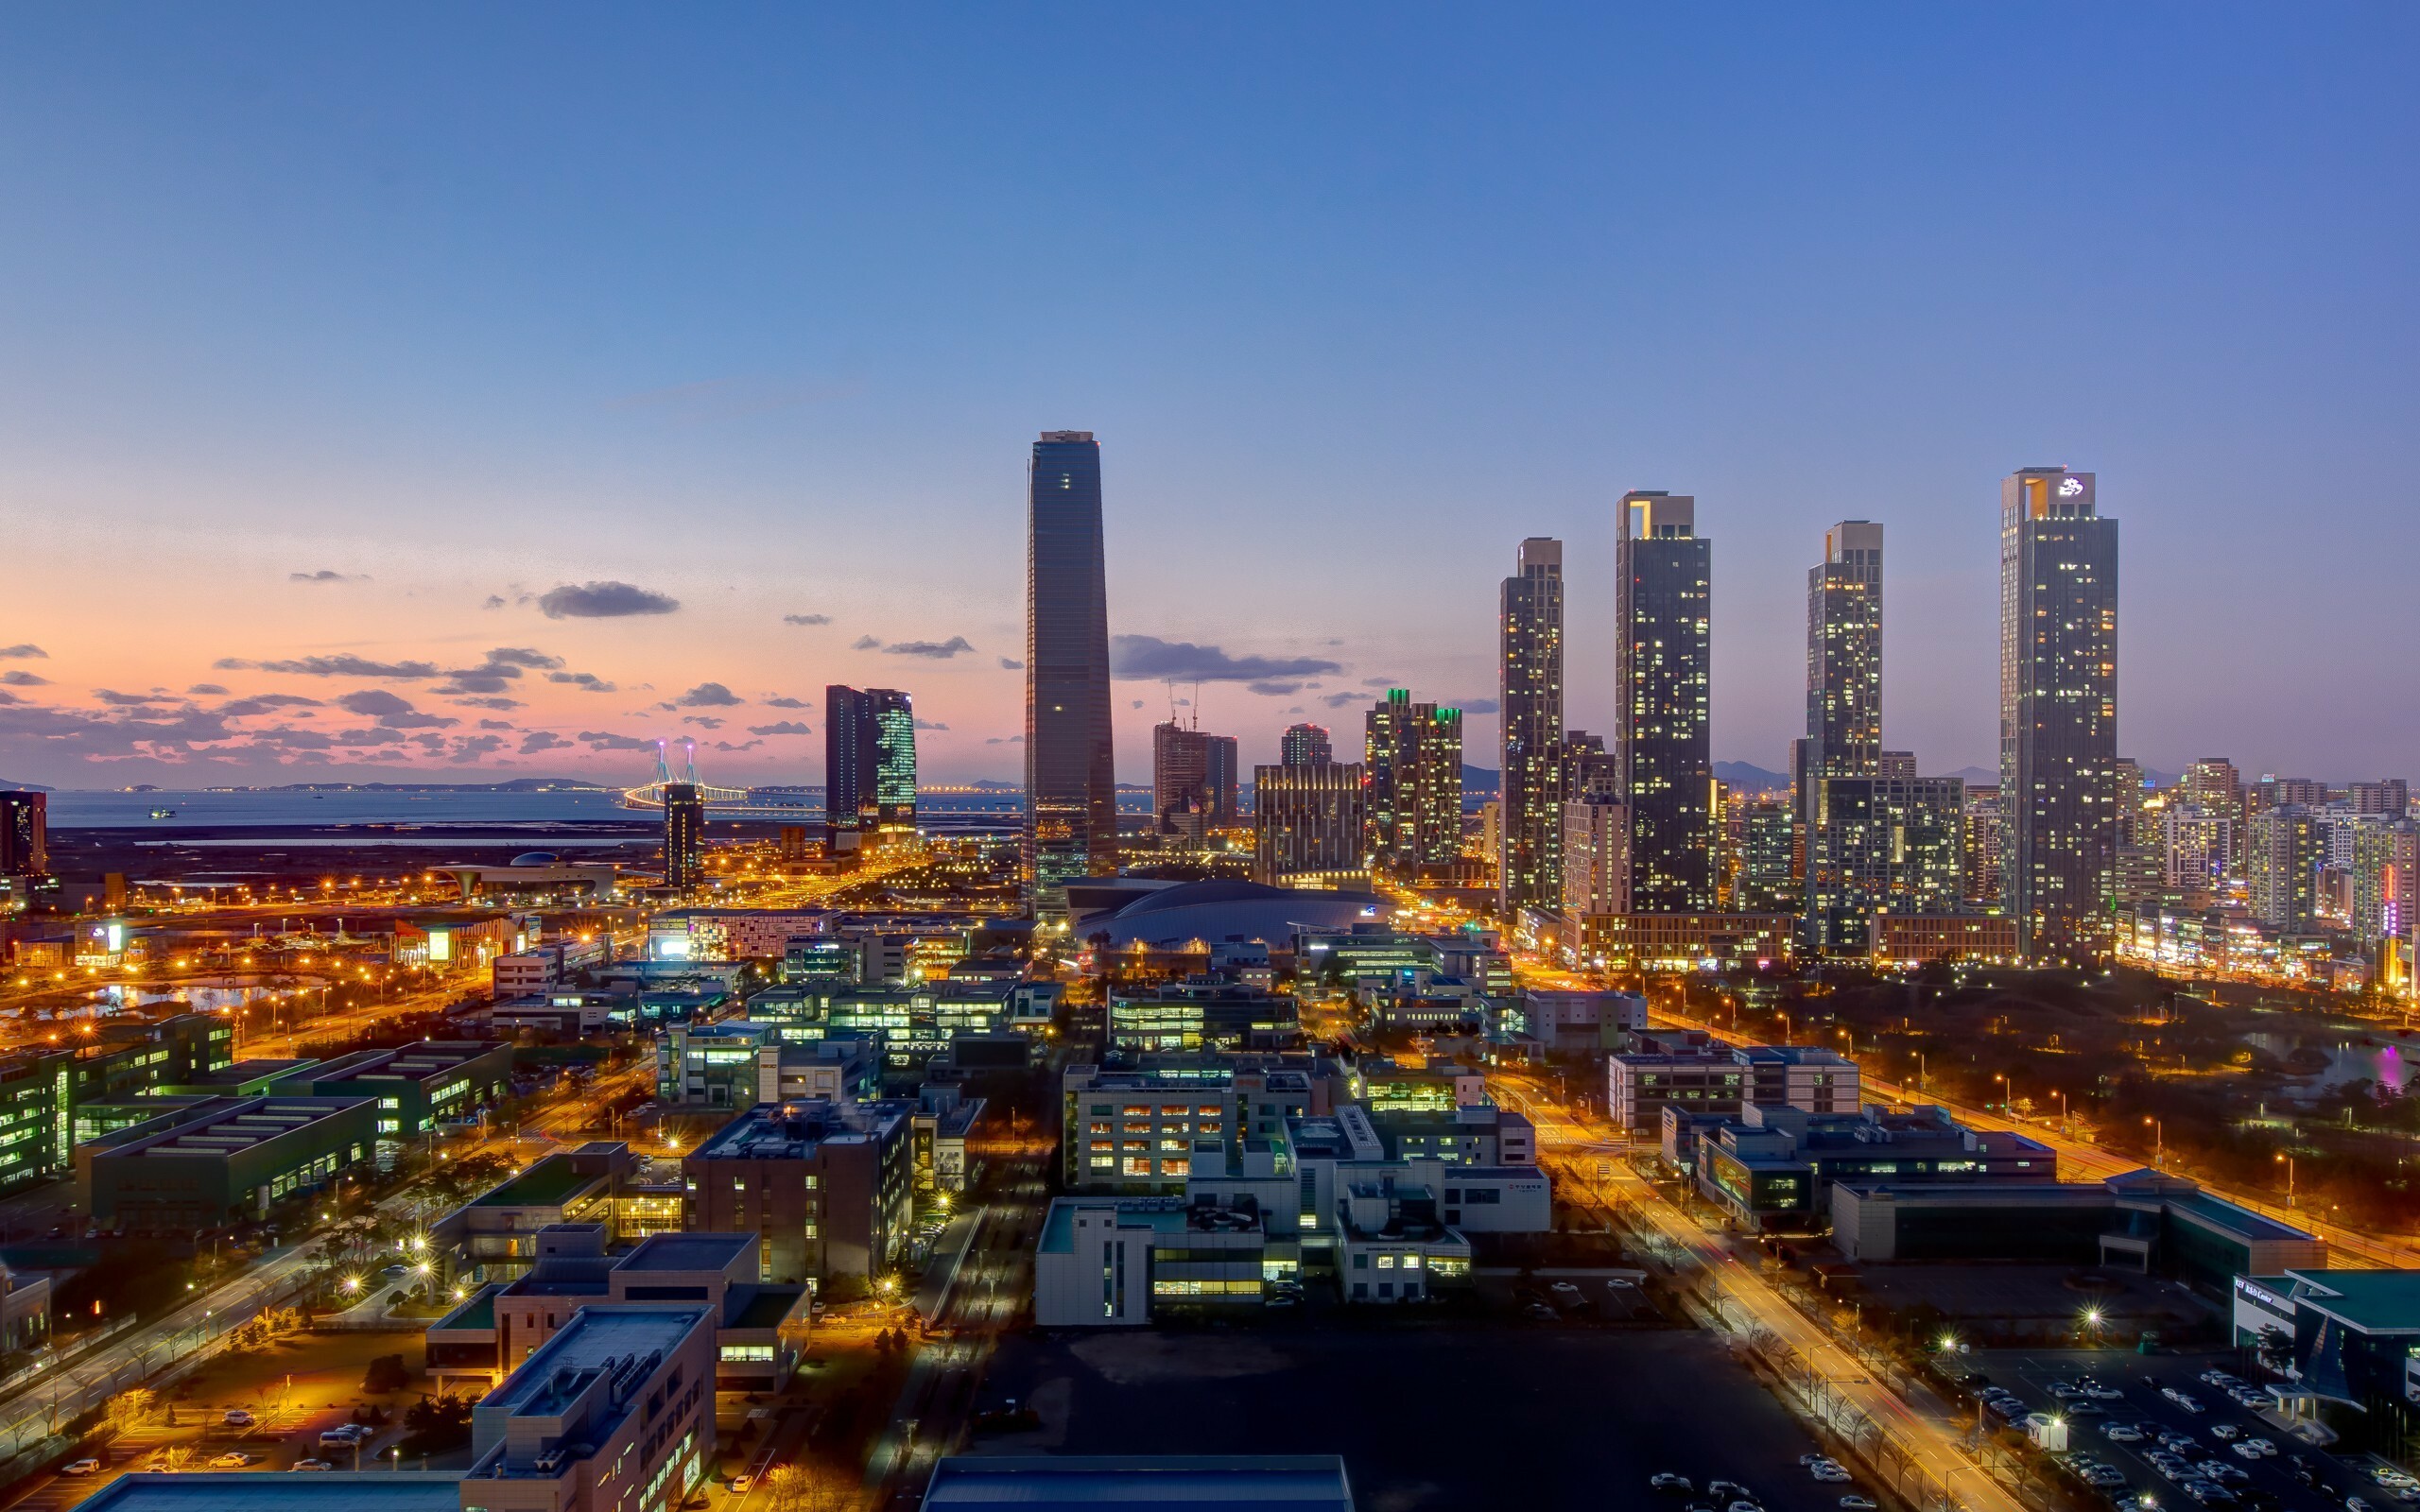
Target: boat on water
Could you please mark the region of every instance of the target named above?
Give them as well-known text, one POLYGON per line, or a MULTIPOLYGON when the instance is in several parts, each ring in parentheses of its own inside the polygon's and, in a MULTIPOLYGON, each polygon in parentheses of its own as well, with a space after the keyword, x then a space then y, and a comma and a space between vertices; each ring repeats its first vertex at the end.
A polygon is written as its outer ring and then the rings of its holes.
POLYGON ((174 818, 177 811, 172 808, 155 808, 150 811, 150 817, 156 820, 174 818))

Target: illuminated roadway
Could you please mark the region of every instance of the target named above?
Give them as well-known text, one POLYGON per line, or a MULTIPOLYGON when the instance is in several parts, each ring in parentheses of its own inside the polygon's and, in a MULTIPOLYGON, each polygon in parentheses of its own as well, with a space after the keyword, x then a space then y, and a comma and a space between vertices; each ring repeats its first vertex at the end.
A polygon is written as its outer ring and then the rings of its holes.
MULTIPOLYGON (((1698 1263, 1734 1318, 1743 1316, 1803 1359, 1833 1393, 1875 1425, 1937 1485, 1950 1486, 1954 1501, 1975 1512, 2025 1512, 2020 1503, 1981 1470, 1960 1448, 1965 1433, 1938 1403, 1922 1413, 1871 1375, 1868 1369, 1762 1280, 1755 1270, 1755 1250, 1741 1263, 1731 1237, 1711 1233, 1664 1199, 1621 1159, 1599 1160, 1635 1214, 1643 1216, 1670 1247, 1698 1263)), ((1491 1074, 1491 1085, 1509 1103, 1529 1115, 1537 1130, 1542 1160, 1563 1178, 1595 1192, 1601 1189, 1568 1153, 1575 1147, 1589 1160, 1629 1147, 1610 1126, 1552 1102, 1546 1088, 1515 1074, 1491 1074)))
MULTIPOLYGON (((2064 1135, 2051 1121, 2016 1120, 1945 1099, 1933 1091, 1918 1093, 1906 1087, 1868 1075, 1860 1065, 1860 1085, 1909 1105, 1928 1104, 1942 1107, 1960 1122, 1978 1128, 2015 1130, 2050 1147, 2059 1157, 2063 1175, 2099 1179, 2146 1168, 2140 1160, 2064 1135)), ((2290 1208, 2195 1177, 2204 1191, 2265 1216, 2311 1232, 2328 1242, 2330 1263, 2348 1268, 2411 1268, 2420 1263, 2420 1244, 2406 1238, 2370 1234, 2314 1218, 2308 1211, 2290 1208)), ((1655 1007, 1650 1017, 1668 1025, 1718 1033, 1735 1043, 1756 1043, 1732 1031, 1717 1031, 1712 1024, 1655 1007)))

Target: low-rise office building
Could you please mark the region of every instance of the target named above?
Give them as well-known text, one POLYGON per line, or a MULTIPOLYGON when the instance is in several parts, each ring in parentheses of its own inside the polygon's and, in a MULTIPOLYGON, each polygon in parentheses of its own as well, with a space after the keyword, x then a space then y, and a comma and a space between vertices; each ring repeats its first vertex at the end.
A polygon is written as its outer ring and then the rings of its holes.
POLYGON ((1853 1112, 1861 1106, 1857 1064, 1833 1052, 1813 1047, 1735 1046, 1699 1032, 1673 1036, 1637 1036, 1643 1048, 1609 1055, 1606 1064, 1608 1117, 1635 1137, 1660 1133, 1667 1106, 1687 1114, 1737 1117, 1746 1106, 1789 1107, 1815 1113, 1853 1112))
POLYGON ((890 1101, 844 1103, 819 1101, 756 1105, 683 1159, 689 1229, 755 1232, 764 1240, 762 1281, 818 1283, 831 1278, 877 1279, 896 1264, 909 1236, 914 1186, 913 1104, 890 1101))
POLYGON ((120 1231, 194 1234, 268 1215, 279 1204, 318 1192, 344 1171, 372 1159, 378 1139, 379 1099, 364 1096, 269 1096, 216 1100, 216 1105, 180 1121, 174 1116, 120 1130, 77 1152, 80 1201, 95 1225, 120 1231))
POLYGON ((1232 1052, 1260 1049, 1281 1049, 1299 1040, 1301 1034, 1298 1005, 1291 995, 1261 991, 1238 982, 1214 977, 1192 976, 1181 983, 1163 983, 1142 993, 1117 992, 1112 994, 1108 1022, 1110 1046, 1117 1052, 1232 1052))
POLYGON ((1630 913, 1580 915, 1573 919, 1575 941, 1565 944, 1577 962, 1602 969, 1679 971, 1705 969, 1735 971, 1785 961, 1794 954, 1795 918, 1788 913, 1630 913))
POLYGON ((472 1466, 460 1481, 461 1507, 472 1512, 668 1512, 704 1483, 715 1466, 715 1310, 707 1305, 659 1305, 582 1309, 473 1409, 472 1466))
POLYGON ((1450 1165, 1534 1167, 1536 1160, 1536 1139, 1533 1125, 1525 1114, 1483 1102, 1442 1110, 1411 1109, 1374 1109, 1369 1119, 1392 1160, 1435 1160, 1450 1165))
POLYGON ((1686 1139, 1693 1145, 1692 1168, 1700 1193, 1751 1230, 1770 1228, 1807 1229, 1829 1220, 1829 1191, 1835 1182, 1913 1184, 1934 1181, 1983 1184, 2010 1181, 2054 1182, 2058 1176, 2055 1151, 2014 1131, 1979 1131, 1958 1124, 1938 1107, 1894 1114, 1873 1105, 1857 1113, 1819 1113, 1751 1103, 1736 1117, 1705 1122, 1691 1133, 1678 1127, 1692 1116, 1667 1107, 1665 1145, 1668 1159, 1686 1139))
POLYGON ((379 1103, 378 1134, 391 1140, 408 1140, 426 1133, 442 1124, 462 1124, 509 1094, 512 1054, 510 1045, 473 1041, 425 1041, 404 1049, 365 1051, 313 1065, 278 1084, 281 1092, 316 1097, 371 1095, 379 1103))
POLYGON ((541 1231, 567 1225, 603 1225, 608 1242, 623 1236, 617 1218, 617 1193, 638 1164, 626 1143, 600 1141, 549 1155, 430 1226, 431 1246, 450 1269, 475 1282, 507 1280, 525 1273, 536 1263, 541 1231))
POLYGON ((948 1457, 937 1462, 921 1504, 925 1512, 1030 1512, 1037 1509, 1084 1507, 1125 1509, 1158 1504, 1206 1509, 1262 1507, 1296 1512, 1354 1512, 1355 1502, 1343 1463, 1338 1456, 1048 1456, 948 1457))
POLYGON ((2208 1194, 2188 1180, 2142 1170, 2095 1183, 1936 1182, 1917 1185, 1837 1183, 1831 1188, 1832 1241, 1852 1262, 2000 1260, 2085 1265, 2118 1265, 2184 1281, 2213 1295, 2228 1294, 2238 1274, 2270 1275, 2324 1264, 2325 1244, 2312 1235, 2208 1194))
POLYGON ((1182 1197, 1058 1197, 1048 1211, 1037 1244, 1034 1276, 1035 1322, 1044 1328, 1143 1325, 1167 1307, 1256 1308, 1264 1304, 1270 1283, 1293 1273, 1296 1262, 1288 1245, 1273 1244, 1260 1211, 1193 1204, 1182 1197))
POLYGON ((1876 913, 1869 920, 1869 950, 1877 966, 1912 967, 1940 962, 2010 962, 2018 959, 2017 921, 2014 916, 1979 913, 1953 912, 1949 913, 1876 913))
POLYGON ((427 1368, 441 1389, 454 1383, 482 1390, 520 1366, 584 1308, 700 1303, 715 1309, 717 1386, 727 1391, 778 1390, 794 1370, 809 1329, 809 1292, 804 1286, 759 1282, 761 1240, 756 1234, 675 1233, 652 1236, 623 1255, 607 1255, 602 1225, 567 1225, 541 1235, 541 1254, 531 1272, 510 1282, 487 1286, 431 1327, 426 1336, 427 1368))
POLYGON ((2420 1272, 2406 1270, 2329 1270, 2315 1264, 2273 1273, 2238 1275, 2233 1282, 2233 1342, 2239 1348, 2269 1352, 2273 1336, 2284 1343, 2282 1383, 2270 1385, 2288 1412, 2298 1418, 2322 1420, 2352 1449, 2373 1449, 2392 1455, 2420 1423, 2420 1272))

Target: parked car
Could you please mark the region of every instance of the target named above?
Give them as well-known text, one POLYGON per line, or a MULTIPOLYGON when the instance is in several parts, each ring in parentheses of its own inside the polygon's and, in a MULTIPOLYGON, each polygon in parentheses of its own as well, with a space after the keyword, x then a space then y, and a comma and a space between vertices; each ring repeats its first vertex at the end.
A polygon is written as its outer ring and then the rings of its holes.
POLYGON ((2214 1425, 2210 1431, 2213 1437, 2224 1442, 2231 1441, 2240 1436, 2244 1431, 2236 1424, 2221 1423, 2214 1425))
POLYGON ((239 1452, 228 1452, 216 1456, 209 1461, 211 1468, 223 1469, 243 1468, 254 1462, 257 1457, 239 1452))
POLYGON ((1870 1498, 1858 1494, 1851 1494, 1840 1498, 1838 1504, 1845 1512, 1877 1512, 1877 1503, 1870 1498))
POLYGON ((297 1461, 290 1469, 294 1471, 332 1471, 336 1469, 332 1462, 316 1458, 305 1458, 297 1461))
POLYGON ((238 1408, 231 1408, 223 1413, 222 1420, 225 1426, 248 1428, 255 1425, 255 1418, 249 1411, 238 1408))
POLYGON ((1660 1492, 1689 1494, 1695 1488, 1688 1477, 1673 1472, 1660 1472, 1651 1476, 1651 1488, 1660 1492))
POLYGON ((73 1461, 62 1467, 60 1473, 65 1476, 76 1477, 89 1476, 97 1473, 102 1467, 98 1458, 87 1457, 73 1461))

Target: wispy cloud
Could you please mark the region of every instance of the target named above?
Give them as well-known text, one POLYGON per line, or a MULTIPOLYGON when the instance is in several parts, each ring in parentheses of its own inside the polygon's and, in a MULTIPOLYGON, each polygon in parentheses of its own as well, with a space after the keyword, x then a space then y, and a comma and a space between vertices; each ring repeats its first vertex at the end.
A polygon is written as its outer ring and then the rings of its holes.
POLYGON ((616 580, 602 580, 575 585, 560 585, 539 598, 540 609, 549 618, 600 618, 667 614, 680 610, 680 602, 672 596, 616 580))
POLYGON ((954 636, 946 642, 915 641, 893 643, 882 647, 885 654, 941 660, 952 659, 964 652, 972 651, 975 647, 962 636, 954 636))
POLYGON ((41 646, 27 643, 0 647, 0 660, 31 659, 48 659, 48 653, 41 646))
POLYGON ((423 661, 379 662, 348 654, 264 662, 223 657, 212 664, 219 670, 251 670, 321 677, 348 677, 396 679, 429 679, 442 675, 434 663, 423 661))
POLYGON ((289 572, 289 581, 309 584, 327 584, 364 581, 370 580, 368 575, 351 575, 325 569, 310 572, 289 572))
POLYGON ((1218 646, 1168 641, 1148 635, 1119 635, 1112 640, 1112 673, 1120 679, 1149 679, 1174 681, 1262 681, 1313 677, 1342 672, 1341 664, 1322 659, 1233 656, 1218 646))
POLYGON ((812 733, 811 728, 804 722, 786 720, 764 726, 746 727, 749 733, 757 736, 804 736, 812 733))
POLYGON ((813 627, 827 626, 832 623, 830 615, 821 613, 794 613, 783 615, 783 623, 793 626, 804 627, 813 627))

